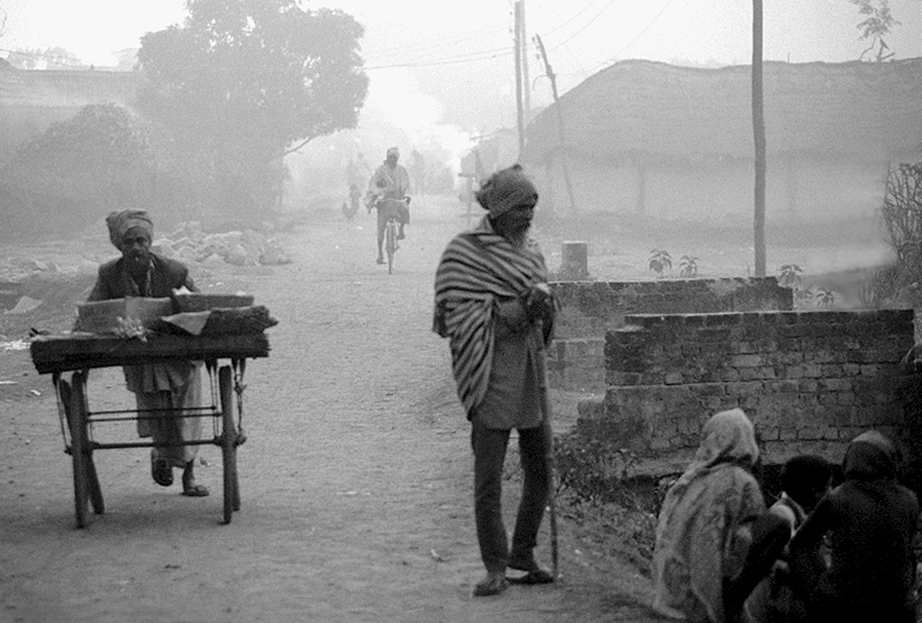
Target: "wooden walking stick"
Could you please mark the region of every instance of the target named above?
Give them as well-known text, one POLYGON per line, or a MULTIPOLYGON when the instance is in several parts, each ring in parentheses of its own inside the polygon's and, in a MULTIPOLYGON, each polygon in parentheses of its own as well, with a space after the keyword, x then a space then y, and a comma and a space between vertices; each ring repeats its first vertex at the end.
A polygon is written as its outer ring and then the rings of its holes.
POLYGON ((552 415, 548 393, 544 350, 542 348, 538 361, 538 367, 540 402, 542 412, 542 430, 544 438, 548 485, 547 503, 550 525, 552 568, 552 574, 555 582, 559 576, 558 538, 557 533, 556 500, 557 482, 556 465, 554 455, 554 441, 552 425, 552 415))

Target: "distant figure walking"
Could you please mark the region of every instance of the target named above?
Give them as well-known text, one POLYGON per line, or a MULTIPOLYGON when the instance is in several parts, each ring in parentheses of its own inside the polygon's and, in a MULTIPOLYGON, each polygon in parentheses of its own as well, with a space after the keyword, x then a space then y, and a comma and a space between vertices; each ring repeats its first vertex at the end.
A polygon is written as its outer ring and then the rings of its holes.
POLYGON ((343 202, 342 207, 342 211, 347 221, 352 222, 360 206, 361 192, 359 189, 358 185, 353 183, 350 187, 350 198, 349 202, 343 202))

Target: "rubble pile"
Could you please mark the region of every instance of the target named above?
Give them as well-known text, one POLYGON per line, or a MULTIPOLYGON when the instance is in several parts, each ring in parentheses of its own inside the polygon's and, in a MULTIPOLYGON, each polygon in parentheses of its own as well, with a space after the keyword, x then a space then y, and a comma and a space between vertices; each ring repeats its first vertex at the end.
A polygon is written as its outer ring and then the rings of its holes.
POLYGON ((248 229, 223 233, 205 233, 197 222, 190 222, 168 235, 159 237, 153 241, 152 250, 169 258, 174 258, 184 262, 194 262, 207 264, 226 263, 239 266, 288 264, 292 262, 287 253, 272 240, 255 231, 248 229))

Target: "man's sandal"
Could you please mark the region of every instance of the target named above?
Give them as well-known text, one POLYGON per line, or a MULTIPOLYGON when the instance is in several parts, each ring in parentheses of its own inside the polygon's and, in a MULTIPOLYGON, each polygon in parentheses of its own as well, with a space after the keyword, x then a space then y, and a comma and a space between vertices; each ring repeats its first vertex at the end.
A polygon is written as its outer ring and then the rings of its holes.
POLYGON ((152 457, 152 477, 155 482, 161 486, 168 487, 173 484, 173 476, 172 467, 166 459, 152 457))
POLYGON ((525 575, 507 576, 508 581, 513 584, 528 585, 549 584, 555 581, 553 574, 548 570, 542 567, 535 560, 531 560, 522 563, 514 562, 509 563, 508 568, 518 571, 524 572, 525 575))
POLYGON ((193 484, 189 486, 184 486, 183 490, 182 495, 189 497, 204 497, 210 495, 209 489, 203 485, 197 484, 193 484))
POLYGON ((549 584, 554 582, 554 578, 550 571, 542 569, 537 569, 528 572, 521 576, 509 577, 507 578, 509 583, 520 585, 528 585, 549 584))
POLYGON ((503 575, 495 574, 488 574, 485 578, 476 584, 473 591, 473 596, 477 597, 498 595, 508 588, 509 583, 503 575))

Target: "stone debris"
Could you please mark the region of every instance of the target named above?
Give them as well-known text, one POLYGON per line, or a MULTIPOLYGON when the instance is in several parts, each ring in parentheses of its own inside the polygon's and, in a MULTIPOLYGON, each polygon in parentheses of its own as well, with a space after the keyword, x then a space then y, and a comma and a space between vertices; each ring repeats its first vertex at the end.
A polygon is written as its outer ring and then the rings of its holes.
POLYGON ((40 306, 43 301, 32 298, 28 296, 22 296, 13 308, 4 312, 7 314, 23 314, 28 313, 40 306))
POLYGON ((222 233, 206 234, 198 222, 190 222, 168 235, 160 237, 153 241, 154 250, 169 258, 174 258, 186 262, 204 263, 213 265, 221 262, 237 266, 270 265, 278 265, 292 263, 290 256, 272 239, 250 229, 222 233))

